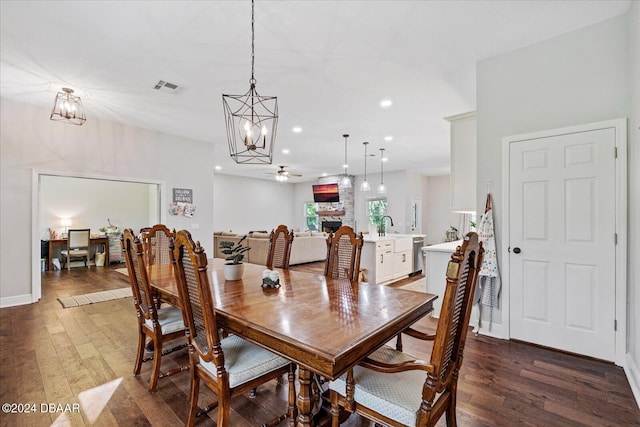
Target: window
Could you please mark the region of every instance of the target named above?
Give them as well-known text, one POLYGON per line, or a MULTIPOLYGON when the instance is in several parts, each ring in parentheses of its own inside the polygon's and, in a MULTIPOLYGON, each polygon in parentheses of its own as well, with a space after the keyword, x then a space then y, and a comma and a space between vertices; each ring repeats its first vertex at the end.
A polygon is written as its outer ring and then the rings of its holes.
POLYGON ((317 214, 318 204, 309 202, 310 203, 305 203, 304 209, 305 215, 305 221, 307 229, 314 231, 319 231, 319 218, 317 214))
POLYGON ((381 199, 373 199, 367 200, 367 208, 369 223, 376 225, 376 229, 380 229, 383 216, 387 214, 387 198, 381 199))
POLYGON ((421 220, 422 204, 421 200, 412 200, 411 231, 413 232, 415 231, 420 232, 421 230, 421 220))

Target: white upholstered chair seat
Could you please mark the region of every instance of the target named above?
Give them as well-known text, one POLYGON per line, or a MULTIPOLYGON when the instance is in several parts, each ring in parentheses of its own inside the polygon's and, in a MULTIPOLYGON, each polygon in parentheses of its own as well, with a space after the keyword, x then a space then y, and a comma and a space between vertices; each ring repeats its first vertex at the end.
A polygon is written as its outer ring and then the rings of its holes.
MULTIPOLYGON (((158 322, 161 326, 162 334, 165 335, 185 329, 181 310, 173 306, 168 306, 162 308, 157 311, 158 317, 158 322)), ((151 319, 146 319, 145 323, 149 328, 153 328, 153 324, 151 319)))
MULTIPOLYGON (((408 426, 415 426, 416 420, 416 413, 421 403, 422 390, 426 377, 426 372, 418 370, 395 373, 382 373, 358 366, 356 366, 353 371, 355 386, 354 401, 374 410, 381 414, 408 426)), ((415 360, 416 358, 384 345, 369 357, 375 360, 392 364, 415 360)), ((336 380, 329 383, 329 388, 336 391, 346 397, 346 374, 336 380)))
MULTIPOLYGON (((228 373, 230 387, 232 388, 261 376, 278 368, 289 365, 289 361, 275 354, 249 342, 235 335, 231 335, 221 340, 221 345, 224 355, 225 363, 225 367, 228 373)), ((212 377, 216 378, 216 365, 212 362, 206 362, 200 359, 201 366, 211 373, 212 377)))
POLYGON ((65 263, 69 262, 70 263, 72 259, 77 258, 82 258, 84 259, 89 257, 89 253, 88 250, 84 249, 78 249, 66 250, 60 250, 61 258, 65 263))
POLYGON ((61 250, 60 253, 66 257, 70 255, 70 257, 83 257, 88 255, 88 251, 83 249, 73 249, 69 251, 65 250, 61 250))

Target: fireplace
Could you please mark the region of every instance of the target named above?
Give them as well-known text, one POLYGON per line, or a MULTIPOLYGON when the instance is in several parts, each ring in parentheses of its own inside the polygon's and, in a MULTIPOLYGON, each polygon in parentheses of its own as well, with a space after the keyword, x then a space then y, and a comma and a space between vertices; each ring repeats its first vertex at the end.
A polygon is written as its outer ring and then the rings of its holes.
POLYGON ((322 224, 322 231, 325 232, 335 232, 342 226, 342 222, 340 221, 322 221, 321 226, 322 224))

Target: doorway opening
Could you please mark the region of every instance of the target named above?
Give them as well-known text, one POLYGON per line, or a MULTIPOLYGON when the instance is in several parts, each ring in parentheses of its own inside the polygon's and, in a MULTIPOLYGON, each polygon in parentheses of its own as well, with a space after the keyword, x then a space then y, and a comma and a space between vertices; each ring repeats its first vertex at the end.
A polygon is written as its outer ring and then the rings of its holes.
MULTIPOLYGON (((51 238, 51 234, 61 235, 70 227, 75 228, 79 227, 91 229, 92 234, 98 234, 103 230, 107 231, 110 226, 119 226, 120 230, 126 227, 136 228, 165 222, 165 214, 161 208, 164 204, 165 185, 164 181, 51 171, 41 171, 33 170, 32 182, 32 302, 38 301, 42 294, 41 271, 42 267, 41 256, 43 241, 51 238)), ((50 258, 57 254, 49 254, 50 258)))

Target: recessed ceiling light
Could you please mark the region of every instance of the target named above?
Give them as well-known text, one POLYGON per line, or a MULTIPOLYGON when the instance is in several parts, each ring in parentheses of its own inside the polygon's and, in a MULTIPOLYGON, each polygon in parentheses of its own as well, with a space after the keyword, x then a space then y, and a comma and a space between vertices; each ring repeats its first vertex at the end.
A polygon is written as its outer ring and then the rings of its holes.
POLYGON ((285 154, 289 154, 290 152, 290 150, 285 148, 285 149, 282 150, 282 153, 285 154))
POLYGON ((391 141, 393 140, 393 136, 385 136, 384 139, 386 141, 391 141))
POLYGON ((300 127, 293 127, 292 131, 295 133, 300 133, 302 130, 302 128, 300 127))
POLYGON ((388 99, 387 99, 380 101, 380 106, 383 107, 388 107, 392 105, 392 101, 388 99))
POLYGON ((215 170, 220 170, 223 168, 221 166, 217 165, 215 166, 215 170))

